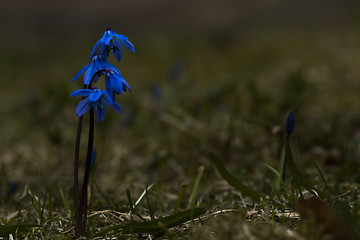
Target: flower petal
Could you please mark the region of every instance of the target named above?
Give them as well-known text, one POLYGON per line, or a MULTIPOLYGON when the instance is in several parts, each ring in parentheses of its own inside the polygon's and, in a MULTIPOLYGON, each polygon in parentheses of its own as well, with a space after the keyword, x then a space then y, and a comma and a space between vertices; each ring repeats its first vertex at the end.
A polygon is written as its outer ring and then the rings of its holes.
POLYGON ((99 48, 101 44, 100 39, 95 45, 92 50, 91 53, 89 60, 91 61, 91 60, 97 52, 97 51, 99 48))
POLYGON ((92 94, 92 90, 88 89, 79 89, 81 90, 76 90, 70 94, 71 97, 75 97, 73 96, 79 97, 83 97, 88 96, 91 92, 92 94))
POLYGON ((101 45, 100 51, 100 55, 105 59, 107 59, 109 55, 109 47, 106 45, 101 45))
POLYGON ((103 91, 97 90, 93 90, 91 94, 89 96, 90 101, 95 102, 97 102, 103 93, 101 92, 103 91))
POLYGON ((79 71, 77 73, 73 79, 71 80, 74 81, 80 77, 88 68, 90 64, 89 64, 84 67, 79 71))
POLYGON ((84 84, 89 85, 91 81, 92 78, 97 71, 96 67, 95 69, 95 64, 93 63, 91 63, 87 71, 85 72, 84 77, 84 84))
POLYGON ((122 44, 119 38, 116 37, 114 40, 114 45, 112 51, 112 52, 116 59, 120 62, 122 57, 122 44))
POLYGON ((112 93, 113 91, 112 87, 111 86, 110 80, 108 76, 106 76, 105 79, 105 83, 107 92, 112 93))
POLYGON ((102 90, 100 91, 102 91, 104 95, 103 94, 103 99, 107 99, 110 103, 113 103, 114 100, 109 92, 102 90))
POLYGON ((124 92, 126 92, 128 88, 129 92, 131 92, 131 88, 130 87, 124 78, 122 78, 122 87, 124 92))
POLYGON ((121 113, 121 107, 119 103, 115 101, 114 100, 111 104, 107 99, 103 99, 104 103, 107 105, 108 105, 114 110, 118 113, 121 113))
POLYGON ((125 47, 127 49, 133 53, 135 53, 135 49, 133 45, 130 41, 126 40, 127 41, 123 41, 122 43, 125 47))
POLYGON ((81 101, 80 102, 77 106, 76 110, 77 114, 79 117, 83 115, 90 110, 91 106, 90 107, 90 102, 89 98, 86 98, 81 101))
POLYGON ((111 73, 109 77, 110 77, 110 81, 112 86, 112 88, 117 94, 121 94, 122 92, 122 82, 123 78, 119 74, 111 73))
POLYGON ((112 109, 114 109, 117 113, 121 113, 122 109, 121 111, 121 107, 119 103, 115 101, 113 103, 109 105, 112 109))
POLYGON ((94 111, 95 115, 99 122, 103 122, 103 121, 105 117, 106 111, 106 107, 103 105, 104 106, 100 106, 96 107, 94 111))

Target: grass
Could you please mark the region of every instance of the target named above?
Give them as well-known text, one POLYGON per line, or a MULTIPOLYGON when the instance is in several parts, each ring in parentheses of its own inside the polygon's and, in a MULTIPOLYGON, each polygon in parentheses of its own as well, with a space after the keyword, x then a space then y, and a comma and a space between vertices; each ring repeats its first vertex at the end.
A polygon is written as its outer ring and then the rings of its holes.
MULTIPOLYGON (((360 84, 358 34, 348 30, 341 34, 287 31, 274 34, 266 33, 229 34, 220 39, 216 34, 200 35, 189 42, 187 36, 152 35, 145 38, 129 36, 138 51, 134 55, 124 54, 124 61, 117 65, 134 91, 118 98, 124 112, 120 115, 108 111, 105 121, 95 126, 95 146, 97 157, 94 167, 92 201, 88 232, 94 239, 117 237, 124 239, 337 239, 344 228, 355 239, 359 237, 360 206, 359 201, 359 128, 360 112, 358 107, 360 84), (287 151, 284 158, 293 160, 283 187, 276 187, 285 141, 284 127, 288 111, 294 111, 296 119, 295 130, 291 140, 292 155, 287 151), (185 217, 175 225, 150 225, 160 231, 117 230, 132 221, 142 222, 139 216, 151 223, 175 214, 185 217), (324 202, 313 198, 312 189, 319 193, 324 202), (209 151, 218 160, 216 165, 209 156, 209 151), (225 175, 218 172, 219 165, 225 169, 225 175), (189 208, 198 211, 182 215, 189 208), (141 196, 142 201, 134 205, 141 196), (299 202, 302 195, 306 200, 299 202)), ((72 168, 77 119, 75 109, 78 99, 70 99, 69 94, 77 87, 70 81, 77 70, 87 63, 88 52, 94 39, 85 38, 74 41, 29 43, 25 46, 1 45, 0 69, 2 73, 3 84, 0 95, 1 129, 3 143, 0 147, 1 186, 0 219, 4 225, 22 225, 14 236, 30 239, 71 239, 73 232, 72 168)), ((79 159, 86 159, 84 150, 79 159)), ((85 149, 86 141, 80 145, 85 149)))

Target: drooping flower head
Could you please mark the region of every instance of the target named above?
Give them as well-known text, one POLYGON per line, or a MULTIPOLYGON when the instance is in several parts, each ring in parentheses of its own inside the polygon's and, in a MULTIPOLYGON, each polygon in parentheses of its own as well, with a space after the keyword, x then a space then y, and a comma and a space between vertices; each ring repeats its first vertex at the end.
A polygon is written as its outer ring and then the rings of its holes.
POLYGON ((109 55, 110 50, 118 61, 121 61, 122 53, 122 46, 123 46, 127 49, 133 53, 135 52, 135 49, 133 45, 128 39, 125 35, 117 34, 109 28, 108 28, 104 34, 101 38, 95 45, 92 50, 90 57, 90 60, 97 52, 99 48, 100 50, 100 54, 103 58, 107 58, 109 55))
POLYGON ((115 98, 115 94, 122 94, 122 93, 127 91, 127 88, 131 93, 131 89, 130 87, 126 81, 121 75, 119 71, 115 71, 114 69, 105 69, 104 73, 105 77, 106 88, 108 92, 109 92, 113 99, 115 98))
POLYGON ((93 79, 93 83, 97 83, 95 82, 100 78, 103 73, 104 69, 110 69, 114 71, 118 71, 116 67, 111 64, 106 58, 104 58, 100 55, 96 54, 91 58, 90 63, 83 68, 77 73, 73 79, 73 81, 74 81, 79 78, 83 73, 84 75, 84 84, 89 85, 91 81, 91 79, 93 79))
POLYGON ((106 105, 110 106, 113 109, 118 113, 121 113, 121 109, 120 104, 114 101, 111 96, 108 92, 100 89, 94 88, 96 89, 82 89, 74 91, 70 96, 85 97, 83 100, 81 100, 76 109, 76 112, 79 117, 83 115, 90 110, 94 110, 95 115, 99 122, 103 122, 106 112, 106 105))

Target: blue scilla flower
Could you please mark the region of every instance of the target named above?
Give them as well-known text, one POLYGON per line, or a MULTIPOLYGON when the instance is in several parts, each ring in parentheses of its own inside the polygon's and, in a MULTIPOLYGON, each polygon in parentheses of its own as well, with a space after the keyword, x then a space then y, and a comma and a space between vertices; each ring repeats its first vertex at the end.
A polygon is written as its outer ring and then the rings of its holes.
POLYGON ((99 48, 100 48, 100 54, 101 54, 103 58, 107 58, 109 56, 109 52, 110 50, 118 61, 121 61, 122 53, 122 46, 123 46, 127 49, 133 53, 135 53, 135 49, 133 45, 128 39, 125 35, 117 34, 109 28, 105 31, 104 35, 101 38, 95 45, 92 50, 90 57, 90 59, 96 54, 99 48))
POLYGON ((107 69, 104 71, 105 77, 105 81, 107 90, 111 95, 114 100, 115 94, 122 94, 122 93, 127 91, 127 88, 131 93, 131 89, 130 87, 124 78, 123 78, 118 70, 111 69, 107 69))
POLYGON ((106 105, 110 106, 113 109, 118 113, 121 113, 121 109, 120 104, 114 101, 111 96, 108 92, 100 89, 82 89, 74 91, 70 96, 86 97, 82 100, 81 100, 76 109, 76 112, 78 116, 82 116, 83 115, 87 112, 92 109, 94 110, 95 115, 99 122, 103 122, 106 112, 106 105))
POLYGON ((99 79, 105 69, 113 69, 114 71, 118 71, 115 66, 114 66, 104 58, 100 55, 96 54, 91 58, 90 63, 83 68, 77 73, 73 79, 73 81, 74 81, 79 78, 83 73, 84 75, 84 84, 89 85, 92 78, 94 83, 99 79))
POLYGON ((286 130, 287 134, 291 134, 294 130, 295 124, 295 116, 293 112, 290 112, 287 119, 286 126, 286 130))

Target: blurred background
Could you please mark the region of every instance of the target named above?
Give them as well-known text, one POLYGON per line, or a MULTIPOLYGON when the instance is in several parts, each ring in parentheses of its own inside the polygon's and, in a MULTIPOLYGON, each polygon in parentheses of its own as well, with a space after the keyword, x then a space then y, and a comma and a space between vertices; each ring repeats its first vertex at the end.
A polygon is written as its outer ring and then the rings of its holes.
MULTIPOLYGON (((118 68, 133 90, 117 98, 124 112, 120 115, 109 110, 104 122, 95 124, 95 145, 97 154, 95 175, 99 185, 106 194, 125 200, 125 189, 130 187, 140 193, 146 184, 157 183, 159 187, 176 193, 182 184, 191 183, 200 164, 206 167, 203 194, 215 190, 206 186, 214 185, 219 178, 207 157, 207 151, 214 151, 237 174, 250 174, 248 179, 257 185, 260 190, 271 188, 271 179, 262 178, 267 173, 262 164, 277 166, 284 135, 282 130, 288 111, 294 111, 296 118, 295 134, 305 166, 315 160, 331 174, 345 163, 358 164, 360 137, 359 90, 360 69, 359 2, 354 0, 252 1, 201 1, 147 1, 143 0, 125 1, 30 1, 21 0, 0 2, 0 116, 0 163, 3 179, 7 183, 16 182, 21 190, 26 183, 33 183, 39 180, 46 186, 61 184, 71 194, 73 158, 77 120, 75 108, 80 99, 68 97, 71 92, 82 87, 82 78, 71 82, 77 71, 87 64, 91 49, 109 26, 117 33, 125 34, 135 46, 136 54, 124 51, 120 64, 111 56, 110 61, 118 68)), ((346 168, 354 179, 359 178, 351 168, 346 168)), ((85 150, 87 133, 85 129, 82 145, 85 150)), ((344 172, 335 172, 341 177, 344 172)), ((165 197, 172 199, 171 193, 165 197)))

